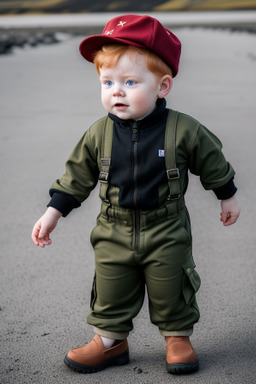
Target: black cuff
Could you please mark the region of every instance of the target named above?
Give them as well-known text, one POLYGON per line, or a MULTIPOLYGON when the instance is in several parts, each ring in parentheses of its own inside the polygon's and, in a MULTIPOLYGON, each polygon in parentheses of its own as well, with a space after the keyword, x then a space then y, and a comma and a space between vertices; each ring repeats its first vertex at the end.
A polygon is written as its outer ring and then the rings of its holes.
POLYGON ((71 195, 57 190, 51 189, 49 193, 52 198, 47 206, 48 207, 53 207, 62 213, 62 216, 65 217, 72 211, 72 209, 79 207, 81 204, 71 195))
POLYGON ((233 177, 232 179, 230 179, 228 183, 223 186, 219 187, 220 188, 213 189, 213 191, 219 200, 226 200, 232 197, 237 191, 237 189, 233 181, 233 177))

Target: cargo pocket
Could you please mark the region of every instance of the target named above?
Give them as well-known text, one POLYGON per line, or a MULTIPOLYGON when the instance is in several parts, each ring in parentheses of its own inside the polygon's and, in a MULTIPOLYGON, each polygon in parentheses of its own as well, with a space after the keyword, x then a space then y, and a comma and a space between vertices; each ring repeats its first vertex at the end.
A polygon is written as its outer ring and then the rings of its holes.
POLYGON ((195 295, 198 290, 199 290, 201 282, 201 280, 198 274, 195 269, 195 265, 192 259, 191 261, 184 265, 183 266, 184 275, 183 278, 183 284, 182 288, 183 294, 186 304, 192 304, 195 300, 195 295))
POLYGON ((96 281, 96 272, 94 275, 92 287, 91 294, 90 305, 90 307, 93 311, 95 303, 97 298, 96 281))

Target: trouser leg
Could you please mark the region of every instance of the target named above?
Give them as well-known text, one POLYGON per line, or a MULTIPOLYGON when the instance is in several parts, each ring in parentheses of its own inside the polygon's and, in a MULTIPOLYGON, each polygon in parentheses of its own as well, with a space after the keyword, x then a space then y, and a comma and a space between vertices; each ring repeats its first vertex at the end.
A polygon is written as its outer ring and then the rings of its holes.
POLYGON ((139 312, 143 304, 145 291, 145 282, 140 269, 134 260, 134 254, 132 248, 132 226, 127 223, 123 223, 113 220, 100 217, 97 226, 94 230, 91 237, 91 241, 94 247, 95 255, 95 274, 91 300, 91 309, 87 318, 88 323, 94 326, 97 333, 106 337, 122 339, 126 337, 133 327, 132 320, 139 312))
POLYGON ((190 336, 193 330, 193 326, 199 319, 199 310, 196 301, 195 294, 200 285, 200 279, 194 268, 194 262, 192 257, 190 228, 187 219, 185 210, 183 211, 178 218, 161 220, 157 223, 145 225, 144 240, 145 244, 148 248, 147 253, 143 262, 144 268, 144 273, 149 299, 149 306, 151 321, 159 327, 160 333, 164 336, 190 336))

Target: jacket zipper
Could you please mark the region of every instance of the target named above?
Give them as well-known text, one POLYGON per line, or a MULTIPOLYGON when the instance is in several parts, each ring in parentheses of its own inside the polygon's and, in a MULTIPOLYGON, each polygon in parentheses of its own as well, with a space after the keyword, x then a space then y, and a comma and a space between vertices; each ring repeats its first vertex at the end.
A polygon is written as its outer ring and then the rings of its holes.
POLYGON ((136 210, 137 205, 138 193, 138 148, 139 134, 138 127, 138 123, 136 122, 134 122, 132 128, 132 132, 133 152, 133 180, 134 186, 133 199, 133 203, 136 210))
POLYGON ((136 209, 138 201, 138 146, 139 136, 138 123, 134 122, 132 127, 132 131, 133 153, 133 180, 134 186, 133 199, 133 203, 135 208, 135 212, 134 241, 134 248, 136 253, 138 253, 139 249, 140 224, 140 214, 139 210, 136 209))

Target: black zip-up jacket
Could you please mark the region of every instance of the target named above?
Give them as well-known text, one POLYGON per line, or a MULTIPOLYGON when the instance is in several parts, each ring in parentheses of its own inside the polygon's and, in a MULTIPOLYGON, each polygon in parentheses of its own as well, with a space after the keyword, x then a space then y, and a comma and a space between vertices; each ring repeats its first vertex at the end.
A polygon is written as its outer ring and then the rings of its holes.
POLYGON ((142 209, 146 210, 156 208, 158 204, 159 185, 167 181, 165 163, 165 159, 163 155, 164 147, 165 129, 168 112, 165 100, 159 100, 157 107, 152 113, 141 121, 123 120, 111 114, 108 115, 114 122, 111 162, 109 180, 109 184, 120 187, 119 198, 119 206, 126 208, 142 209))

